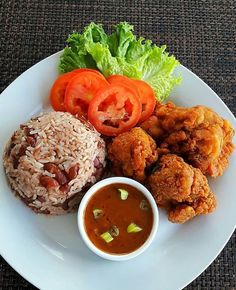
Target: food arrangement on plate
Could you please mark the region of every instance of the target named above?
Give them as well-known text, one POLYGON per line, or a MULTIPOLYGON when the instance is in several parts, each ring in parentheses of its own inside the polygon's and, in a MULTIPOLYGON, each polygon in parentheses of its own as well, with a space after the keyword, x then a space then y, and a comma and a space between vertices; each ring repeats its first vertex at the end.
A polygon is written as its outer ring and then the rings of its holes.
MULTIPOLYGON (((82 34, 75 32, 68 37, 68 44, 60 59, 59 69, 61 73, 52 86, 49 98, 54 111, 43 113, 21 125, 13 134, 6 147, 3 159, 5 169, 11 188, 24 203, 37 213, 52 215, 65 214, 77 210, 82 198, 89 188, 99 180, 112 176, 124 176, 142 183, 151 193, 157 205, 167 211, 169 220, 174 223, 184 223, 196 216, 213 212, 217 204, 217 198, 208 185, 207 175, 216 178, 224 173, 234 148, 232 141, 234 130, 230 123, 211 109, 201 105, 189 108, 180 107, 170 102, 165 103, 172 89, 181 82, 181 77, 174 77, 173 72, 179 63, 174 56, 169 56, 165 46, 158 47, 149 40, 138 38, 132 33, 133 27, 125 22, 115 25, 115 31, 108 36, 100 25, 92 23, 85 28, 82 34)), ((95 202, 95 195, 93 204, 87 207, 85 215, 90 219, 90 237, 94 244, 99 243, 101 248, 109 252, 107 246, 118 242, 124 235, 124 229, 118 228, 115 216, 107 218, 106 203, 110 197, 104 192, 104 200, 95 202), (102 222, 103 226, 97 231, 97 222, 102 222)), ((139 215, 151 215, 150 207, 143 197, 130 204, 128 200, 133 196, 133 190, 125 185, 120 184, 110 191, 118 208, 124 205, 127 210, 138 205, 139 215)), ((151 231, 151 227, 146 229, 131 216, 130 221, 126 221, 127 238, 139 242, 138 236, 151 231)), ((141 243, 147 239, 147 234, 141 243)))

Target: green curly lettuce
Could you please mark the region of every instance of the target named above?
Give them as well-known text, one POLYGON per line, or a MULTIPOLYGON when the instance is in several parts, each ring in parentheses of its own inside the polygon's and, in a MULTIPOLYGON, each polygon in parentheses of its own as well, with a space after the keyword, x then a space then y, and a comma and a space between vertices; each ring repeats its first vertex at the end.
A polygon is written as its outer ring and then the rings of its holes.
POLYGON ((59 69, 61 73, 69 72, 77 68, 90 68, 97 69, 106 77, 116 74, 124 75, 136 79, 142 79, 151 85, 155 93, 157 100, 162 101, 168 97, 173 87, 181 82, 181 77, 175 77, 173 74, 174 69, 180 64, 173 55, 171 56, 167 53, 165 45, 159 47, 150 40, 146 40, 142 37, 138 38, 133 34, 133 26, 126 22, 122 22, 114 26, 114 32, 108 36, 100 24, 96 24, 92 22, 84 29, 82 35, 74 31, 67 39, 68 46, 66 46, 60 59, 59 69))

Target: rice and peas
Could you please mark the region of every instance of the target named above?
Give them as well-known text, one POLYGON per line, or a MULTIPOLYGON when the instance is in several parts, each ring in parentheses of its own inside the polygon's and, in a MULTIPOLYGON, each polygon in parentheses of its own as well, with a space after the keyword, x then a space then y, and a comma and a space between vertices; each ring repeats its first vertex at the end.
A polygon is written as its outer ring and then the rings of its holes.
POLYGON ((89 124, 85 121, 77 119, 72 115, 68 113, 58 112, 49 112, 32 119, 24 124, 13 134, 6 147, 3 159, 5 170, 10 184, 15 194, 21 198, 23 202, 36 212, 54 215, 64 214, 72 211, 76 209, 83 195, 88 187, 99 179, 105 166, 105 143, 98 132, 89 124))

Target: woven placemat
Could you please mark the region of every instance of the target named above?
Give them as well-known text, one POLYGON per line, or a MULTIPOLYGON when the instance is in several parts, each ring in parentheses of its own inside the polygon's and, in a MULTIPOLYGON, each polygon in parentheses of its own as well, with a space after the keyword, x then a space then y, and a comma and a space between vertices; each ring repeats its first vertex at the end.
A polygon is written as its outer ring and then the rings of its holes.
MULTIPOLYGON (((1 36, 0 46, 1 50, 1 69, 0 88, 1 92, 8 85, 20 74, 38 61, 63 48, 68 34, 73 30, 80 30, 87 24, 92 21, 103 23, 106 29, 111 29, 112 25, 120 21, 127 21, 134 24, 137 34, 145 36, 160 44, 167 44, 169 52, 175 54, 182 64, 188 67, 213 88, 236 115, 236 83, 235 74, 236 68, 235 47, 236 31, 235 27, 236 19, 236 5, 234 0, 192 1, 183 0, 177 1, 115 1, 95 0, 91 1, 27 0, 6 0, 0 2, 1 36)), ((205 272, 188 286, 184 290, 236 290, 236 235, 234 234, 220 255, 205 272)), ((0 289, 4 290, 9 289, 36 289, 16 273, 1 257, 0 259, 0 289)))

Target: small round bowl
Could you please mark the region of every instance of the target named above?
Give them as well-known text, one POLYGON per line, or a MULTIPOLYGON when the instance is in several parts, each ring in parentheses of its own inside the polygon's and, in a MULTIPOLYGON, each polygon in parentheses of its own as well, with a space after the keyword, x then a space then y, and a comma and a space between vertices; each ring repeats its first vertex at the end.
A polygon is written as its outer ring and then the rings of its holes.
POLYGON ((123 177, 110 177, 112 178, 107 178, 99 182, 94 185, 87 191, 82 200, 79 207, 78 212, 77 219, 79 231, 81 235, 83 240, 90 250, 91 250, 96 254, 103 258, 110 260, 117 261, 122 261, 130 259, 135 257, 139 255, 145 251, 149 246, 153 240, 156 234, 158 227, 159 222, 159 218, 158 209, 154 199, 149 191, 141 184, 135 180, 123 177), (128 253, 120 254, 114 254, 105 252, 96 247, 91 241, 88 236, 85 228, 84 219, 84 215, 86 207, 91 197, 101 188, 108 185, 112 184, 115 183, 121 183, 130 185, 136 188, 143 193, 148 200, 151 206, 153 214, 153 224, 152 229, 149 236, 143 245, 138 248, 132 252, 128 253))

